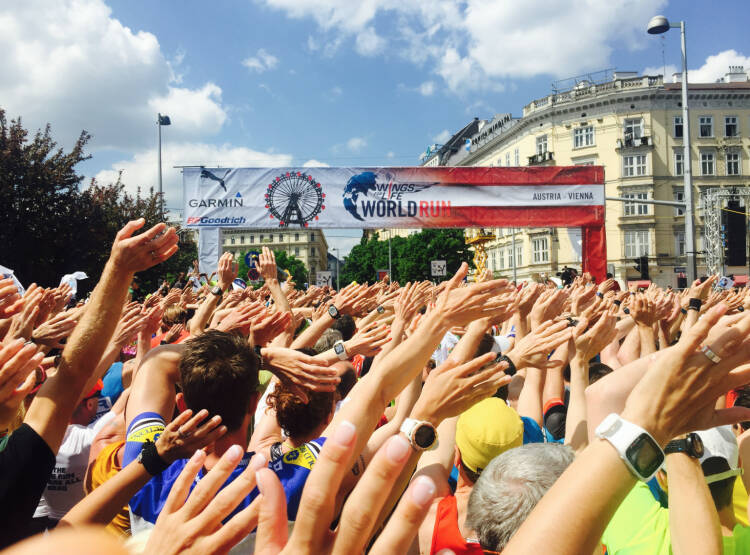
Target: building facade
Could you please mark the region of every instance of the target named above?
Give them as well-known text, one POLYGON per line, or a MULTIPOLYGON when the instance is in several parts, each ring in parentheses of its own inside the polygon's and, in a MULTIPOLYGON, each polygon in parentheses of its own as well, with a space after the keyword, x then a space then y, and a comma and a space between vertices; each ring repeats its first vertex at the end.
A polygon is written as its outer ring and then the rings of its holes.
MULTIPOLYGON (((471 141, 470 150, 457 164, 470 166, 601 165, 605 170, 606 196, 674 201, 683 201, 683 125, 679 75, 674 83, 664 83, 662 76, 639 76, 634 73, 614 73, 612 78, 598 83, 580 82, 574 88, 537 99, 525 106, 521 117, 508 120, 506 113, 482 125, 471 141), (501 117, 504 125, 490 126, 501 117)), ((692 170, 696 217, 696 242, 698 275, 705 273, 702 218, 699 193, 710 188, 748 186, 750 181, 750 83, 743 68, 734 67, 721 82, 689 85, 689 96, 692 170)), ((606 223, 608 271, 622 281, 641 279, 641 273, 635 269, 635 259, 646 256, 648 277, 658 284, 676 286, 686 263, 683 210, 668 206, 610 201, 606 205, 606 223)), ((581 267, 581 234, 579 229, 518 229, 499 227, 493 230, 497 238, 487 245, 488 266, 497 276, 511 276, 514 255, 519 280, 544 273, 552 277, 565 266, 581 267)), ((739 265, 726 267, 726 273, 747 274, 747 228, 745 217, 740 237, 743 256, 733 258, 739 265)), ((733 208, 742 215, 746 211, 741 202, 733 208)))
POLYGON ((309 283, 315 283, 315 272, 328 270, 328 245, 322 230, 315 229, 283 228, 254 229, 223 229, 222 234, 222 244, 223 252, 231 252, 237 259, 245 253, 251 251, 261 252, 262 247, 266 246, 273 250, 282 250, 298 259, 303 261, 310 275, 309 283))

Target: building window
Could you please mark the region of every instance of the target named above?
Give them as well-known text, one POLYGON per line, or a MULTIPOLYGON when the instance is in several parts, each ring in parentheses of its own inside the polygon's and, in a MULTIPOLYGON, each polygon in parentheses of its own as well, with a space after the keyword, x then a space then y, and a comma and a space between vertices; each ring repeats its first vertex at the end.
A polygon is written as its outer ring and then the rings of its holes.
POLYGON ((250 235, 250 243, 254 243, 255 237, 254 235, 250 235))
POLYGON ((515 148, 514 151, 514 162, 515 166, 519 166, 520 165, 520 161, 519 148, 515 148))
POLYGON ((314 232, 312 233, 310 233, 310 241, 313 242, 315 241, 315 236, 314 232))
POLYGON ((518 267, 522 266, 523 262, 522 251, 522 246, 517 246, 516 249, 516 266, 518 267))
POLYGON ((295 241, 299 241, 300 240, 300 236, 299 233, 295 233, 294 239, 295 241))
POLYGON ((642 118, 629 118, 624 120, 624 141, 640 139, 643 135, 643 122, 642 118))
POLYGON ((730 176, 733 175, 740 175, 740 156, 739 152, 726 152, 726 175, 730 176))
POLYGON ((299 256, 300 252, 300 248, 299 247, 295 247, 294 250, 294 254, 298 256, 299 256))
POLYGON ((676 256, 685 256, 685 232, 675 232, 675 252, 676 256))
POLYGON ((673 138, 683 138, 683 120, 682 116, 673 116, 673 138))
POLYGON ((735 137, 739 136, 738 118, 735 116, 727 116, 724 118, 725 124, 725 137, 735 137))
MULTIPOLYGON (((504 249, 500 249, 498 253, 499 255, 498 260, 499 258, 499 263, 498 267, 500 270, 504 269, 504 260, 505 254, 504 249)), ((494 258, 494 254, 493 252, 493 256, 494 258)))
POLYGON ((310 254, 314 256, 316 254, 316 250, 314 246, 312 247, 310 247, 310 254))
POLYGON ((625 249, 625 258, 635 258, 648 255, 649 247, 649 230, 643 230, 641 231, 625 231, 624 235, 625 249))
MULTIPOLYGON (((684 202, 684 192, 682 191, 675 191, 673 195, 674 201, 677 202, 684 202)), ((675 208, 675 216, 680 216, 684 215, 684 209, 680 208, 675 208)))
POLYGON ((235 237, 233 237, 235 236, 231 237, 230 241, 233 246, 235 243, 235 237))
POLYGON ((262 234, 260 234, 259 238, 259 242, 262 243, 264 242, 264 235, 262 234))
POLYGON ((594 131, 593 126, 587 126, 585 127, 579 127, 574 130, 574 148, 578 148, 592 146, 594 145, 594 131))
POLYGON ((547 134, 540 136, 536 138, 536 150, 537 154, 543 154, 547 152, 548 147, 547 138, 547 134))
POLYGON ((278 241, 279 239, 279 243, 282 243, 284 241, 283 236, 283 234, 279 234, 278 241))
POLYGON ((714 153, 710 152, 701 152, 701 174, 705 176, 715 174, 715 157, 714 153))
POLYGON ((549 262, 549 253, 548 240, 549 239, 545 238, 532 239, 533 263, 542 263, 549 262))
POLYGON ((506 167, 509 167, 510 165, 510 152, 506 152, 505 157, 506 167))
POLYGON ((713 116, 699 116, 699 137, 706 138, 713 137, 713 116))
POLYGON ((508 268, 512 268, 513 267, 512 252, 512 248, 509 248, 507 251, 507 264, 508 268))
POLYGON ((593 160, 579 160, 574 163, 575 166, 591 166, 595 165, 595 161, 593 160))
POLYGON ((245 242, 245 236, 241 236, 240 239, 240 244, 244 244, 245 242))
POLYGON ((677 176, 682 176, 684 173, 684 154, 681 152, 674 152, 674 174, 677 176))
MULTIPOLYGON (((649 204, 631 202, 624 202, 624 216, 649 215, 649 204)), ((623 197, 632 199, 647 200, 648 198, 648 193, 643 192, 641 193, 636 193, 624 194, 623 197)))
POLYGON ((630 155, 623 157, 623 177, 641 176, 646 175, 646 155, 630 155))

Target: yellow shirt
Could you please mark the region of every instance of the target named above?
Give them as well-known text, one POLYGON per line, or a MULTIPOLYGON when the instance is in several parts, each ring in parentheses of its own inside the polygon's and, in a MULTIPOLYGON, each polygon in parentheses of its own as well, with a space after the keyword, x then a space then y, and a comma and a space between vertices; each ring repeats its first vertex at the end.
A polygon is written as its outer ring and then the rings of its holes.
POLYGON ((746 490, 742 479, 739 476, 735 481, 735 485, 733 491, 733 505, 736 521, 745 527, 749 527, 748 516, 748 493, 746 490))

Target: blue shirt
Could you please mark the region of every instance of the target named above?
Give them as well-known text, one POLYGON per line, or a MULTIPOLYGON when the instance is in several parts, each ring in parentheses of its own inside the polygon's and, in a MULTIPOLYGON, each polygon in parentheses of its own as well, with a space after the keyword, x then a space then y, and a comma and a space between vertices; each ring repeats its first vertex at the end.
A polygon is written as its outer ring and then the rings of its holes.
POLYGON ((524 427, 523 444, 534 443, 564 443, 564 438, 556 440, 546 428, 542 429, 534 419, 527 417, 521 417, 524 427))

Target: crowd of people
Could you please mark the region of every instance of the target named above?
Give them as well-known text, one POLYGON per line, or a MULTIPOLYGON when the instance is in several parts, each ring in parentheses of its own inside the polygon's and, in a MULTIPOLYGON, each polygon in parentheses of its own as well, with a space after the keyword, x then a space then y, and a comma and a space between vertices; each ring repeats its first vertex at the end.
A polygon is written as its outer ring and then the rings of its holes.
POLYGON ((746 463, 750 464, 750 350, 750 294, 716 289, 716 277, 698 280, 682 292, 652 286, 640 291, 622 290, 612 278, 598 283, 585 273, 559 288, 551 282, 515 284, 488 274, 469 278, 466 263, 445 282, 349 284, 337 291, 325 286, 302 288, 280 279, 273 253, 265 247, 257 263, 263 286, 246 288, 236 282, 238 266, 231 254, 222 255, 215 274, 198 279, 197 267, 151 293, 131 288, 135 274, 159 264, 177 252, 177 233, 163 224, 143 231, 144 220, 131 221, 118 233, 98 284, 85 302, 72 298, 70 287, 20 289, 13 278, 0 279, 0 546, 10 553, 312 553, 441 554, 750 553, 746 463))

